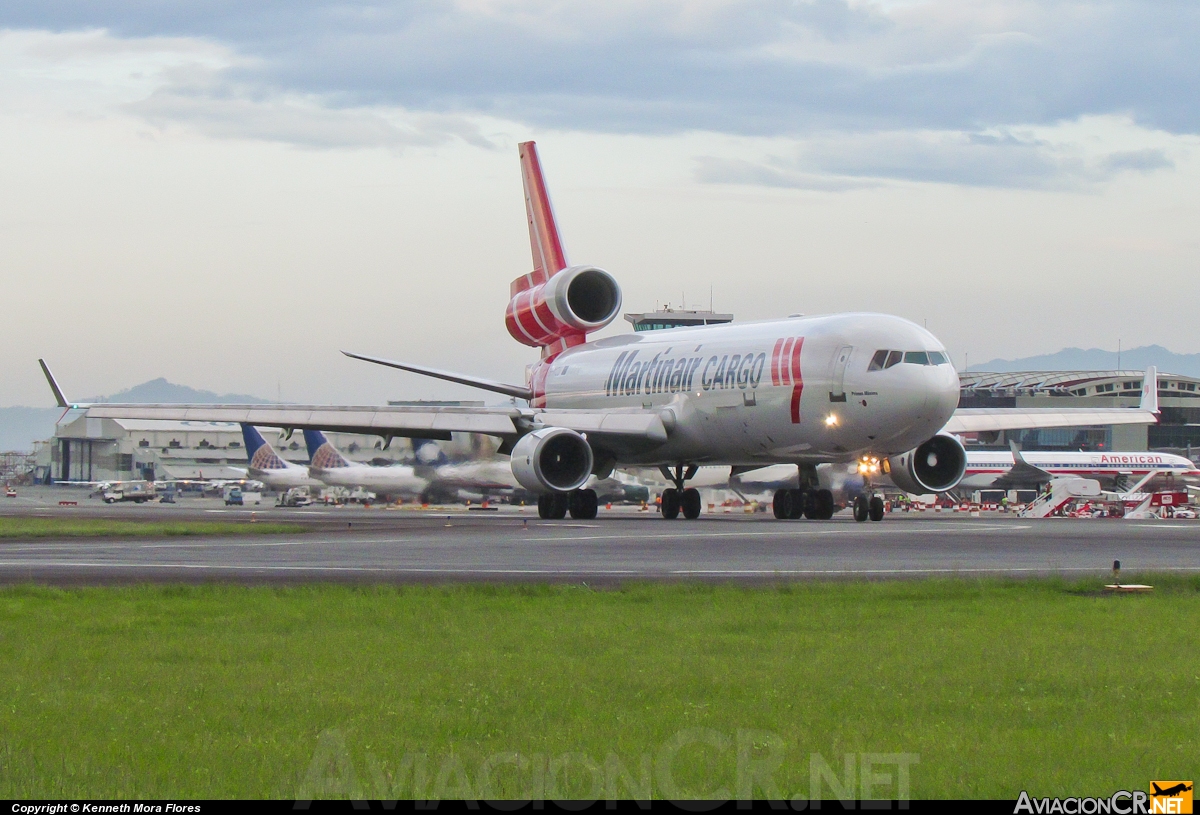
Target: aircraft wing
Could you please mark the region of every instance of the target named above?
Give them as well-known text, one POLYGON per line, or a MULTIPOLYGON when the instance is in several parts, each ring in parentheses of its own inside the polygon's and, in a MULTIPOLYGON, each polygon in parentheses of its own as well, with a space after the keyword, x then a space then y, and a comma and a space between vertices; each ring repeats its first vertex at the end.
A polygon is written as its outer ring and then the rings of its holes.
POLYGON ((306 429, 397 437, 450 440, 453 432, 475 433, 500 437, 508 447, 524 434, 545 427, 563 427, 603 439, 617 449, 649 449, 667 441, 667 429, 656 411, 623 408, 608 410, 566 409, 548 410, 519 407, 326 406, 318 405, 257 404, 248 405, 137 403, 109 403, 71 404, 44 361, 38 360, 60 407, 85 410, 88 418, 226 422, 278 428, 290 431, 306 429))
POLYGON ((942 432, 953 433, 1099 425, 1132 424, 1151 424, 1157 421, 1158 403, 1157 369, 1151 365, 1145 372, 1140 403, 1137 408, 958 408, 942 432))
POLYGON ((393 406, 235 405, 191 404, 132 404, 99 403, 78 407, 86 409, 88 418, 233 422, 292 430, 307 429, 397 437, 449 440, 453 432, 478 433, 514 441, 526 432, 547 426, 565 427, 576 431, 642 447, 656 445, 667 440, 666 430, 658 413, 649 411, 540 410, 514 407, 473 408, 393 406))
POLYGON ((1132 408, 1063 409, 1043 408, 961 408, 956 410, 943 432, 956 434, 969 432, 1123 424, 1154 424, 1157 420, 1156 414, 1132 408))

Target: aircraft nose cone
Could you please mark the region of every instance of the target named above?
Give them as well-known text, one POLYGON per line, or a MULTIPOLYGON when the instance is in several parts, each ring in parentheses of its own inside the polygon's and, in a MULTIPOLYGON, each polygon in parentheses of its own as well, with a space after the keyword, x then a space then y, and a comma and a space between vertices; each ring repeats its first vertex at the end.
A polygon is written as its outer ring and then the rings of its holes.
POLYGON ((927 406, 930 417, 937 420, 939 430, 949 421, 958 406, 960 395, 960 385, 957 373, 950 364, 930 367, 931 386, 930 391, 931 396, 927 406))

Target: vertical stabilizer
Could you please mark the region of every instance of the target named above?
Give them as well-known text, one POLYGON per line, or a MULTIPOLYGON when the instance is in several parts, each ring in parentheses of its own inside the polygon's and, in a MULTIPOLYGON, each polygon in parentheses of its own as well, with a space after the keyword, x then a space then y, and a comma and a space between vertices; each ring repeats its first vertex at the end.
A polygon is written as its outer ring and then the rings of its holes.
POLYGON ((557 272, 568 267, 534 141, 519 144, 519 152, 534 271, 513 281, 511 296, 544 282, 557 272))
POLYGON ((1149 366, 1146 370, 1143 381, 1142 393, 1139 406, 1140 410, 1152 413, 1159 413, 1158 396, 1158 385, 1157 368, 1154 366, 1149 366))
POLYGON ((328 440, 321 431, 313 430, 304 430, 304 437, 307 449, 310 456, 310 466, 317 469, 330 469, 346 467, 350 466, 350 462, 344 458, 328 440))
POLYGON ((254 426, 247 424, 241 424, 249 467, 253 470, 280 470, 288 468, 288 464, 282 460, 271 446, 254 426))

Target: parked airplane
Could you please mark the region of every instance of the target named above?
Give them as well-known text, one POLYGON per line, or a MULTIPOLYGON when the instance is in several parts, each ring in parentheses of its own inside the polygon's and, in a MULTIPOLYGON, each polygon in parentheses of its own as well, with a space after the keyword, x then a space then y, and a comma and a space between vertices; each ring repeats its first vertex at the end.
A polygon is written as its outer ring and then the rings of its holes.
POLYGON ((248 462, 248 474, 273 489, 284 490, 296 487, 323 487, 323 482, 311 477, 307 467, 284 460, 264 438, 254 425, 241 424, 248 462))
MULTIPOLYGON (((613 276, 596 266, 568 265, 533 142, 519 147, 534 270, 512 282, 505 321, 511 337, 542 352, 523 386, 357 354, 348 356, 521 399, 529 406, 486 407, 98 404, 85 406, 89 417, 233 420, 287 428, 446 439, 453 430, 499 436, 517 481, 539 495, 539 514, 545 518, 594 518, 598 496, 585 486, 592 475, 604 478, 619 464, 669 467, 674 486, 661 494, 663 517, 699 517, 700 493, 686 483, 702 464, 726 464, 744 468, 784 462, 798 467, 798 487, 779 494, 774 507, 777 518, 798 518, 810 506, 812 517, 829 518, 834 510, 833 494, 819 483, 818 464, 860 461, 916 494, 952 489, 964 475, 967 455, 953 433, 1038 427, 1154 422, 1152 411, 1123 409, 958 409, 959 380, 942 344, 926 329, 900 317, 869 313, 847 313, 641 332, 588 342, 588 334, 609 324, 620 314, 621 292, 613 276)), ((854 507, 877 521, 883 518, 883 500, 862 494, 854 507)), ((43 364, 60 405, 69 404, 43 364)))
POLYGON ((421 493, 427 485, 427 480, 417 476, 411 466, 404 465, 382 466, 378 467, 350 462, 330 443, 321 431, 305 429, 304 438, 310 457, 309 474, 326 485, 352 488, 359 487, 385 496, 413 496, 421 493))
POLYGON ((1094 479, 1110 484, 1122 479, 1138 480, 1153 472, 1164 472, 1169 475, 1193 479, 1200 478, 1200 472, 1195 463, 1184 457, 1165 453, 1043 452, 1025 452, 1015 449, 1011 451, 968 451, 966 470, 960 486, 970 489, 998 489, 1037 488, 1056 478, 1070 476, 1094 479))

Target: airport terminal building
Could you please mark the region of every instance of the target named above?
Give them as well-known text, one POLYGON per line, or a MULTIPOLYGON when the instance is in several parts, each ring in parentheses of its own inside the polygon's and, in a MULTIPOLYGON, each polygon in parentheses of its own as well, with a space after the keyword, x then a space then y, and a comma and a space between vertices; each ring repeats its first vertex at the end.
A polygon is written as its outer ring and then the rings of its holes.
MULTIPOLYGON (((38 481, 64 481, 237 479, 244 477, 247 460, 241 428, 238 423, 87 418, 82 410, 68 411, 57 425, 54 439, 40 448, 36 471, 38 481)), ((385 449, 380 437, 329 432, 328 439, 352 462, 381 465, 413 461, 415 452, 409 439, 397 438, 385 449)), ((493 454, 496 446, 484 437, 456 434, 452 441, 436 443, 451 458, 480 457, 493 454)), ((270 428, 260 428, 265 438, 283 458, 298 464, 308 464, 308 455, 301 432, 289 437, 270 428)))
MULTIPOLYGON (((1009 440, 1017 441, 1026 450, 1069 450, 1135 452, 1151 450, 1176 452, 1190 456, 1193 449, 1200 451, 1200 379, 1160 372, 1158 378, 1159 424, 1061 428, 970 435, 969 444, 976 448, 993 447, 1007 449, 1009 440)), ((969 372, 960 374, 962 392, 960 407, 1089 407, 1136 407, 1139 403, 1144 371, 1033 371, 1006 373, 969 372)))

